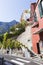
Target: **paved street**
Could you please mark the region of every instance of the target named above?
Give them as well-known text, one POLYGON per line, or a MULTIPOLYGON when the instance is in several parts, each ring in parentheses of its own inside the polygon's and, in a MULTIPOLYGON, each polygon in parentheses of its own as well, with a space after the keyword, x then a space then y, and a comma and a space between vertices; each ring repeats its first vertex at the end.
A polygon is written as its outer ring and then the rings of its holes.
MULTIPOLYGON (((43 65, 43 61, 41 59, 37 58, 32 59, 30 58, 26 59, 28 58, 14 56, 10 55, 2 55, 4 56, 5 64, 6 65, 43 65), (36 60, 40 60, 41 61, 36 61, 36 60)), ((1 56, 1 55, 0 54, 0 56, 1 56)))

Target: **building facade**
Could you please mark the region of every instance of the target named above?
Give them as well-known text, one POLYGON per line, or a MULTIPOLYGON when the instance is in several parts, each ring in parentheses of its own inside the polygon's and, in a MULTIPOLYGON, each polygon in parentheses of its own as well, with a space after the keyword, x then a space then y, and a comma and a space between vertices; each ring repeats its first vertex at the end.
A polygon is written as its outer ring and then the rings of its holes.
POLYGON ((31 22, 33 22, 31 30, 32 32, 32 48, 35 53, 40 54, 41 53, 42 55, 43 51, 43 0, 38 0, 37 3, 32 3, 31 6, 31 10, 30 14, 31 22))

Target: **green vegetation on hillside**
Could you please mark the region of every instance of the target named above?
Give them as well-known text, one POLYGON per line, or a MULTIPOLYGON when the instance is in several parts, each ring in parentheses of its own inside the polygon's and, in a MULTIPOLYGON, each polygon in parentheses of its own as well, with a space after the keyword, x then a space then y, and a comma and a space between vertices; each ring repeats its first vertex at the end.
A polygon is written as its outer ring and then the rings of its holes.
POLYGON ((22 47, 23 45, 15 39, 16 36, 18 36, 25 31, 26 23, 27 22, 23 21, 22 22, 18 24, 13 26, 10 28, 10 32, 6 32, 6 33, 0 36, 0 40, 1 38, 0 43, 0 48, 3 47, 4 49, 9 48, 14 49, 18 48, 16 49, 21 49, 21 45, 22 47), (13 38, 14 37, 14 40, 13 38))
POLYGON ((26 22, 24 21, 10 28, 10 33, 11 31, 13 35, 14 33, 15 37, 16 35, 20 35, 21 33, 25 31, 26 22))

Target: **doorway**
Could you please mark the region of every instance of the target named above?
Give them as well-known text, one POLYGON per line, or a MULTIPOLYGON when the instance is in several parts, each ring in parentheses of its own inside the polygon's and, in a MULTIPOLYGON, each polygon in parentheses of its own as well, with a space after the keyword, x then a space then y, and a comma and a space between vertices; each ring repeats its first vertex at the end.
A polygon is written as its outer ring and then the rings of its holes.
POLYGON ((37 44, 37 49, 39 55, 40 53, 40 46, 38 42, 37 44))

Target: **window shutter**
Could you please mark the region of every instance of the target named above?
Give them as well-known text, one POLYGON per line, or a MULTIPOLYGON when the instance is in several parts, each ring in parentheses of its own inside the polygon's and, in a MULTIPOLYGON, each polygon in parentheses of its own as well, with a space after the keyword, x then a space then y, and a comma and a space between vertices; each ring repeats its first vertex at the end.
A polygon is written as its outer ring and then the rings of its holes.
POLYGON ((38 5, 40 16, 41 18, 42 16, 41 4, 38 5))

